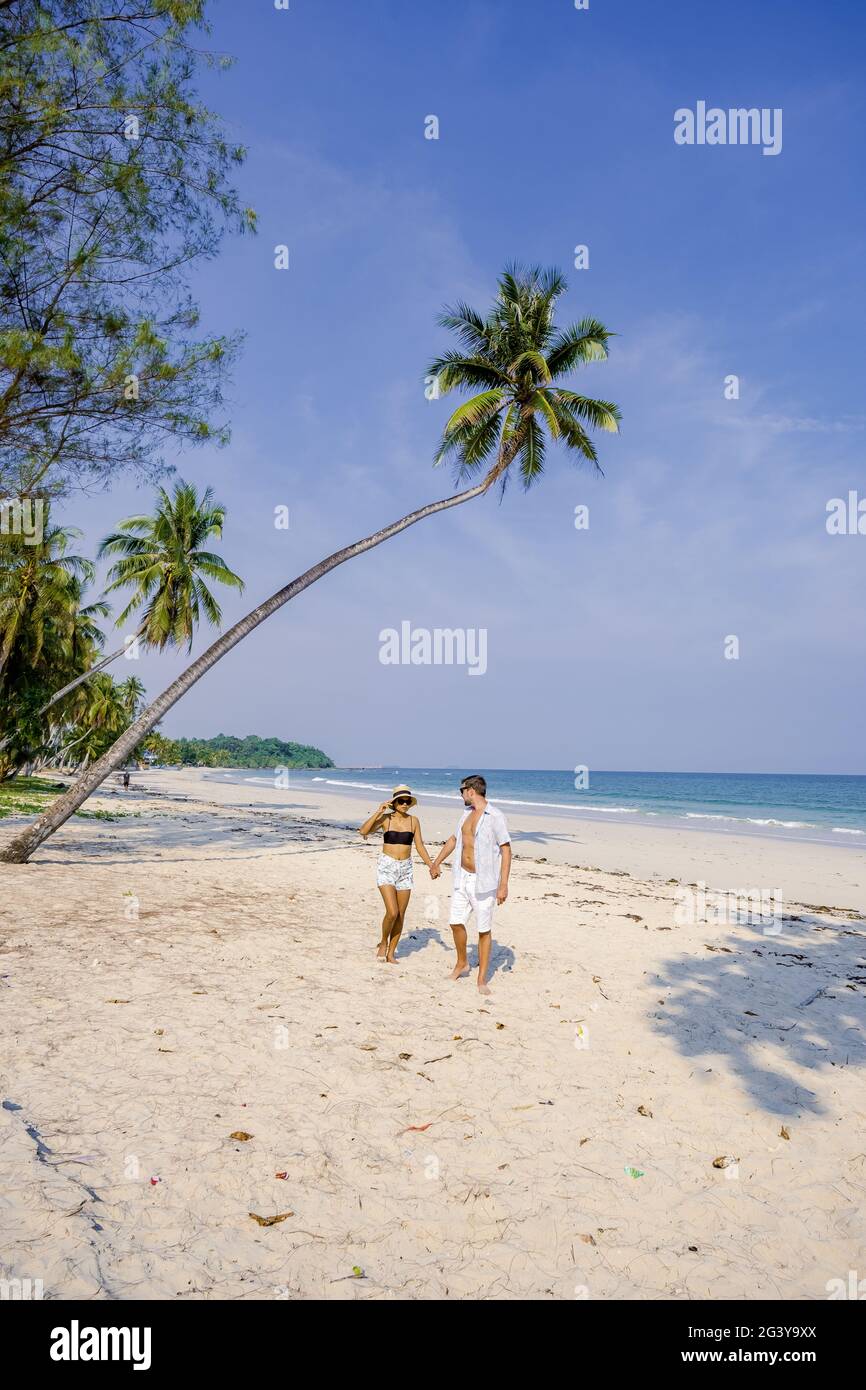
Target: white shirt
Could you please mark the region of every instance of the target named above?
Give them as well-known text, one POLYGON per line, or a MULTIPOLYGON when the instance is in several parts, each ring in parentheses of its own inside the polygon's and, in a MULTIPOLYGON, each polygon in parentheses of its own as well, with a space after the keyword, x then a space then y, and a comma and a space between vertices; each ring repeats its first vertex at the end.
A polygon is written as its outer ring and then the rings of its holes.
MULTIPOLYGON (((497 891, 500 878, 500 846, 511 843, 505 816, 488 801, 475 829, 475 890, 479 894, 497 891)), ((462 866, 462 829, 466 819, 474 813, 472 807, 467 807, 459 819, 455 834, 457 845, 453 871, 453 887, 459 887, 468 873, 462 866)))

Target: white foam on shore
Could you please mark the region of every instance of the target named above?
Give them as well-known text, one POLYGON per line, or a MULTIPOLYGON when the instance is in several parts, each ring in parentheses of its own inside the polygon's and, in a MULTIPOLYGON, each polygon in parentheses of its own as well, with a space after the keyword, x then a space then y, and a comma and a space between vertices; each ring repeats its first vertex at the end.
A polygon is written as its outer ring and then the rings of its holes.
MULTIPOLYGON (((592 806, 575 803, 558 803, 505 798, 497 796, 490 798, 495 805, 521 806, 555 810, 602 812, 609 814, 640 814, 640 808, 592 806)), ((329 785, 389 792, 391 788, 365 783, 347 782, 342 780, 316 777, 311 782, 323 782, 329 785)), ((454 793, 439 793, 425 790, 424 797, 452 801, 456 799, 454 793)))
MULTIPOLYGON (((494 804, 510 807, 602 815, 656 817, 663 816, 670 820, 701 820, 726 823, 734 825, 791 830, 815 830, 822 834, 830 832, 837 835, 864 836, 866 831, 855 828, 830 826, 819 822, 808 822, 770 817, 739 816, 721 813, 694 812, 670 809, 659 811, 639 807, 605 806, 596 804, 552 802, 493 796, 494 804)), ((392 789, 389 785, 317 776, 296 783, 299 790, 305 785, 320 784, 356 791, 370 790, 388 796, 392 789)), ((424 789, 424 799, 435 799, 453 803, 457 799, 455 792, 436 792, 424 789)), ((273 785, 272 778, 265 776, 248 776, 239 780, 262 785, 273 785)), ((224 778, 232 778, 232 772, 223 772, 224 778)), ((394 775, 399 775, 399 769, 394 769, 394 775)), ((442 776, 453 776, 451 772, 442 776)))

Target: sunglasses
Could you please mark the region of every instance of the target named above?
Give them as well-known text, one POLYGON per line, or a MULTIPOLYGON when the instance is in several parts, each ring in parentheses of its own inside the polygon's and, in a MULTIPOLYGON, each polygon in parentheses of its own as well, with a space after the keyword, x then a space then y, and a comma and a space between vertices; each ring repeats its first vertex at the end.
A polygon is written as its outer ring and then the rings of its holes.
POLYGON ((410 804, 410 798, 406 797, 402 797, 394 799, 393 804, 396 806, 402 805, 406 805, 410 804))

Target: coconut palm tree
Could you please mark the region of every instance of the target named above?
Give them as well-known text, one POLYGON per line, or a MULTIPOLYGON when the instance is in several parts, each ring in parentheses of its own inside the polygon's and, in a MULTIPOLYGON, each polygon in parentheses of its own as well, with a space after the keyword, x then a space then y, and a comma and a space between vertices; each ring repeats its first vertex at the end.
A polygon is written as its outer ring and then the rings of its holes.
POLYGON ((514 464, 525 487, 531 486, 542 472, 546 435, 578 460, 599 467, 587 429, 618 430, 619 411, 612 403, 584 397, 566 389, 559 381, 578 367, 607 358, 610 332, 594 318, 560 330, 554 322, 554 310, 567 285, 559 272, 509 267, 500 280, 497 297, 486 319, 462 303, 444 313, 439 322, 456 333, 460 348, 435 360, 432 369, 439 377, 440 392, 466 387, 477 393, 450 416, 436 458, 453 460, 459 480, 487 468, 480 482, 447 498, 427 504, 382 529, 332 554, 272 595, 224 633, 175 680, 95 764, 33 824, 17 835, 0 856, 5 862, 24 862, 84 801, 111 771, 115 770, 167 712, 224 655, 288 601, 346 561, 367 552, 421 520, 485 494, 498 482, 503 487, 514 464))
POLYGON ((93 570, 88 560, 68 552, 74 533, 66 528, 48 526, 39 542, 31 545, 18 536, 0 537, 0 781, 13 774, 18 768, 43 756, 51 730, 40 708, 53 685, 94 662, 102 638, 94 620, 102 610, 101 604, 82 606, 84 587, 93 570))
POLYGON ((67 700, 56 705, 52 714, 46 714, 45 695, 59 677, 88 670, 98 658, 105 639, 95 619, 109 616, 109 606, 101 601, 83 605, 84 586, 76 577, 71 602, 76 605, 71 622, 63 622, 59 627, 49 622, 40 662, 25 673, 19 668, 10 672, 16 707, 12 719, 11 738, 0 740, 0 759, 11 757, 11 767, 20 768, 25 753, 36 760, 37 767, 51 762, 62 745, 67 727, 86 711, 86 702, 77 700, 74 694, 67 700), (31 719, 23 717, 26 708, 33 710, 31 719))
POLYGON ((448 419, 436 457, 437 463, 452 457, 457 462, 457 480, 470 479, 496 459, 485 480, 488 487, 498 479, 504 490, 515 461, 524 487, 529 488, 543 472, 547 435, 599 469, 597 453, 585 427, 616 432, 621 416, 615 404, 579 395, 559 383, 578 366, 606 358, 610 333, 591 317, 565 330, 557 330, 551 312, 566 285, 558 271, 521 273, 509 268, 501 279, 499 299, 486 320, 462 303, 440 315, 440 323, 454 332, 462 346, 435 359, 428 370, 444 393, 459 388, 475 391, 448 419))
POLYGON ((125 713, 130 723, 142 712, 145 689, 143 682, 135 676, 131 676, 118 685, 119 696, 125 713))
POLYGON ((67 553, 70 543, 79 533, 70 528, 47 527, 38 543, 29 544, 17 536, 5 537, 0 545, 0 681, 15 649, 21 658, 35 665, 40 659, 49 628, 72 639, 81 596, 81 584, 93 578, 93 564, 80 556, 67 553))
POLYGON ((143 686, 135 677, 131 678, 136 690, 130 691, 124 687, 129 683, 119 684, 106 674, 98 674, 89 681, 73 699, 75 710, 74 722, 64 725, 60 732, 57 755, 62 765, 72 765, 85 768, 103 753, 133 722, 139 701, 138 692, 143 693, 143 686))
MULTIPOLYGON (((132 596, 115 623, 120 628, 133 612, 146 607, 134 635, 143 646, 163 650, 167 645, 191 647, 196 627, 203 616, 216 628, 221 622, 221 608, 204 579, 212 580, 242 591, 244 584, 219 555, 202 548, 212 538, 221 539, 226 509, 216 501, 210 486, 199 497, 194 486, 178 480, 171 495, 160 487, 154 514, 129 517, 119 523, 117 531, 100 542, 98 557, 119 556, 108 572, 105 594, 131 588, 132 596)), ((102 671, 128 649, 126 643, 59 690, 44 707, 46 711, 78 685, 102 671)))
POLYGON ((132 586, 132 598, 117 620, 118 627, 143 604, 148 604, 138 630, 145 645, 159 649, 187 641, 187 650, 191 650, 194 631, 203 613, 212 626, 220 626, 221 608, 201 576, 243 591, 243 581, 227 567, 221 556, 201 548, 211 537, 221 538, 226 509, 214 501, 213 491, 209 486, 199 498, 193 485, 178 481, 171 497, 163 488, 159 489, 157 510, 153 516, 139 516, 120 521, 117 532, 103 540, 98 551, 99 559, 111 554, 122 556, 109 570, 105 593, 132 586))

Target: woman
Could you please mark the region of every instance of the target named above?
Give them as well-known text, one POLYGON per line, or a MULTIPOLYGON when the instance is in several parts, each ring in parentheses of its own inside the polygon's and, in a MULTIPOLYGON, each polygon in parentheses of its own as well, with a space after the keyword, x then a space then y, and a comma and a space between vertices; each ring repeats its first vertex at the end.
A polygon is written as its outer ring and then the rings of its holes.
POLYGON ((380 942, 376 951, 377 959, 396 965, 396 950, 403 928, 404 920, 413 884, 412 843, 431 872, 433 865, 421 835, 420 822, 408 812, 418 802, 406 785, 395 787, 390 801, 383 802, 358 830, 363 839, 383 828, 383 846, 377 864, 377 882, 385 907, 380 942))

